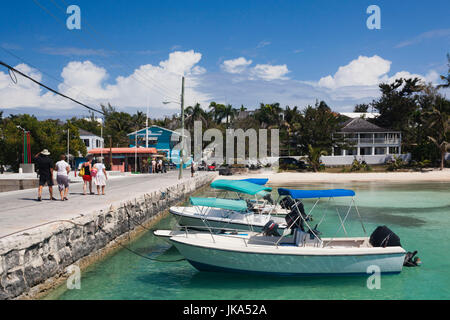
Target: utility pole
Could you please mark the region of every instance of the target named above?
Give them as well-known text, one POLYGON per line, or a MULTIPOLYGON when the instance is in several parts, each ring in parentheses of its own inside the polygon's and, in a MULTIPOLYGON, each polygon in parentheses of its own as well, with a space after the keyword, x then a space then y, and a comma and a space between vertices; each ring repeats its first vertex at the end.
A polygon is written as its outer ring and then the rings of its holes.
POLYGON ((148 148, 148 126, 149 110, 149 103, 148 101, 147 107, 146 122, 146 148, 148 148))
POLYGON ((179 180, 182 179, 183 166, 184 148, 184 80, 185 80, 183 75, 182 79, 182 83, 181 100, 181 122, 182 130, 181 143, 182 147, 180 151, 180 161, 179 176, 179 180))
POLYGON ((113 136, 109 135, 110 145, 110 170, 112 171, 113 164, 112 155, 112 137, 113 136))
POLYGON ((104 142, 103 135, 103 120, 102 118, 101 125, 101 135, 100 146, 101 154, 102 164, 103 162, 103 147, 104 145, 103 140, 104 142))
POLYGON ((67 134, 67 162, 70 163, 70 160, 69 156, 70 154, 69 149, 70 139, 69 141, 70 137, 69 134, 70 130, 68 125, 67 134))

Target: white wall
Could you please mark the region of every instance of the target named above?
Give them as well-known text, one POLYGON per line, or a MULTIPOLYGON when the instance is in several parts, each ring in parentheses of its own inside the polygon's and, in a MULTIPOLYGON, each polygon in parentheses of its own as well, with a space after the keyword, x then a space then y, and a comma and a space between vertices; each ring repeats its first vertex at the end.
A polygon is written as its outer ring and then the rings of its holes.
MULTIPOLYGON (((364 160, 367 164, 384 164, 388 160, 393 159, 393 155, 376 155, 356 156, 352 156, 322 156, 321 159, 323 163, 327 166, 340 165, 351 165, 355 157, 360 162, 364 160)), ((412 158, 410 154, 403 154, 399 155, 404 161, 408 161, 412 158)))

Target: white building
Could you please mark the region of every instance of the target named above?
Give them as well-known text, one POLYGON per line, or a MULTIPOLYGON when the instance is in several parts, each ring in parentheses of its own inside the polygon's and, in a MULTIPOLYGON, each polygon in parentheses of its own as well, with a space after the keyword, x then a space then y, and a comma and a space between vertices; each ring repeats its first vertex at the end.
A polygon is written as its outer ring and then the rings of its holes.
POLYGON ((88 152, 93 149, 98 148, 104 148, 104 139, 94 134, 82 129, 79 129, 80 139, 82 139, 86 146, 86 148, 88 152))
POLYGON ((321 159, 325 165, 350 165, 355 158, 359 161, 364 161, 369 164, 383 164, 387 161, 393 159, 393 155, 400 156, 405 160, 409 160, 409 155, 401 155, 401 132, 382 128, 361 118, 354 118, 346 121, 340 132, 333 134, 334 141, 343 140, 353 145, 346 149, 339 148, 337 145, 333 147, 331 156, 322 156, 321 159))

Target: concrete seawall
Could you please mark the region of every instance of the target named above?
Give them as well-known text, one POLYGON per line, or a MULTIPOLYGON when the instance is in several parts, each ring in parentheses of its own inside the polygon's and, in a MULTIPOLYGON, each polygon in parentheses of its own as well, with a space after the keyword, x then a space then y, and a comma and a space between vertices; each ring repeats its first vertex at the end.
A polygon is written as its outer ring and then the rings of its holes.
POLYGON ((47 291, 68 276, 65 268, 74 264, 82 268, 97 260, 118 246, 118 242, 134 235, 143 230, 142 226, 148 226, 155 222, 162 213, 171 206, 183 200, 189 195, 212 181, 216 174, 212 173, 198 176, 188 180, 176 183, 171 186, 130 199, 124 200, 120 205, 112 206, 92 212, 80 212, 81 216, 69 220, 52 222, 23 232, 0 239, 0 300, 10 299, 33 298, 41 296, 47 291))
POLYGON ((4 192, 20 190, 35 188, 37 188, 39 184, 39 180, 37 179, 0 179, 0 192, 4 192))

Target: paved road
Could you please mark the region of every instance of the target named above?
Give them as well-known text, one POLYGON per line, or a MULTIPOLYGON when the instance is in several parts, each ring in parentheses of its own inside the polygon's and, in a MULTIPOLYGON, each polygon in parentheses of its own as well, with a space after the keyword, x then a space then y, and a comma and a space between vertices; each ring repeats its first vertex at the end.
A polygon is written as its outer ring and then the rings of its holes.
MULTIPOLYGON (((32 189, 0 193, 0 237, 7 235, 11 233, 41 224, 50 221, 58 219, 69 219, 97 210, 104 209, 127 199, 131 199, 141 194, 148 193, 174 184, 178 182, 178 171, 172 171, 165 174, 150 174, 136 175, 121 177, 116 177, 107 181, 106 191, 104 196, 92 195, 82 195, 82 183, 71 183, 68 201, 49 201, 48 187, 44 187, 42 203, 37 201, 37 189, 32 189)), ((183 173, 184 180, 190 179, 190 173, 188 169, 183 173)), ((60 199, 57 186, 54 186, 54 197, 60 199)), ((197 172, 196 175, 201 174, 206 174, 203 172, 197 172)), ((95 183, 92 191, 96 191, 95 183)))

